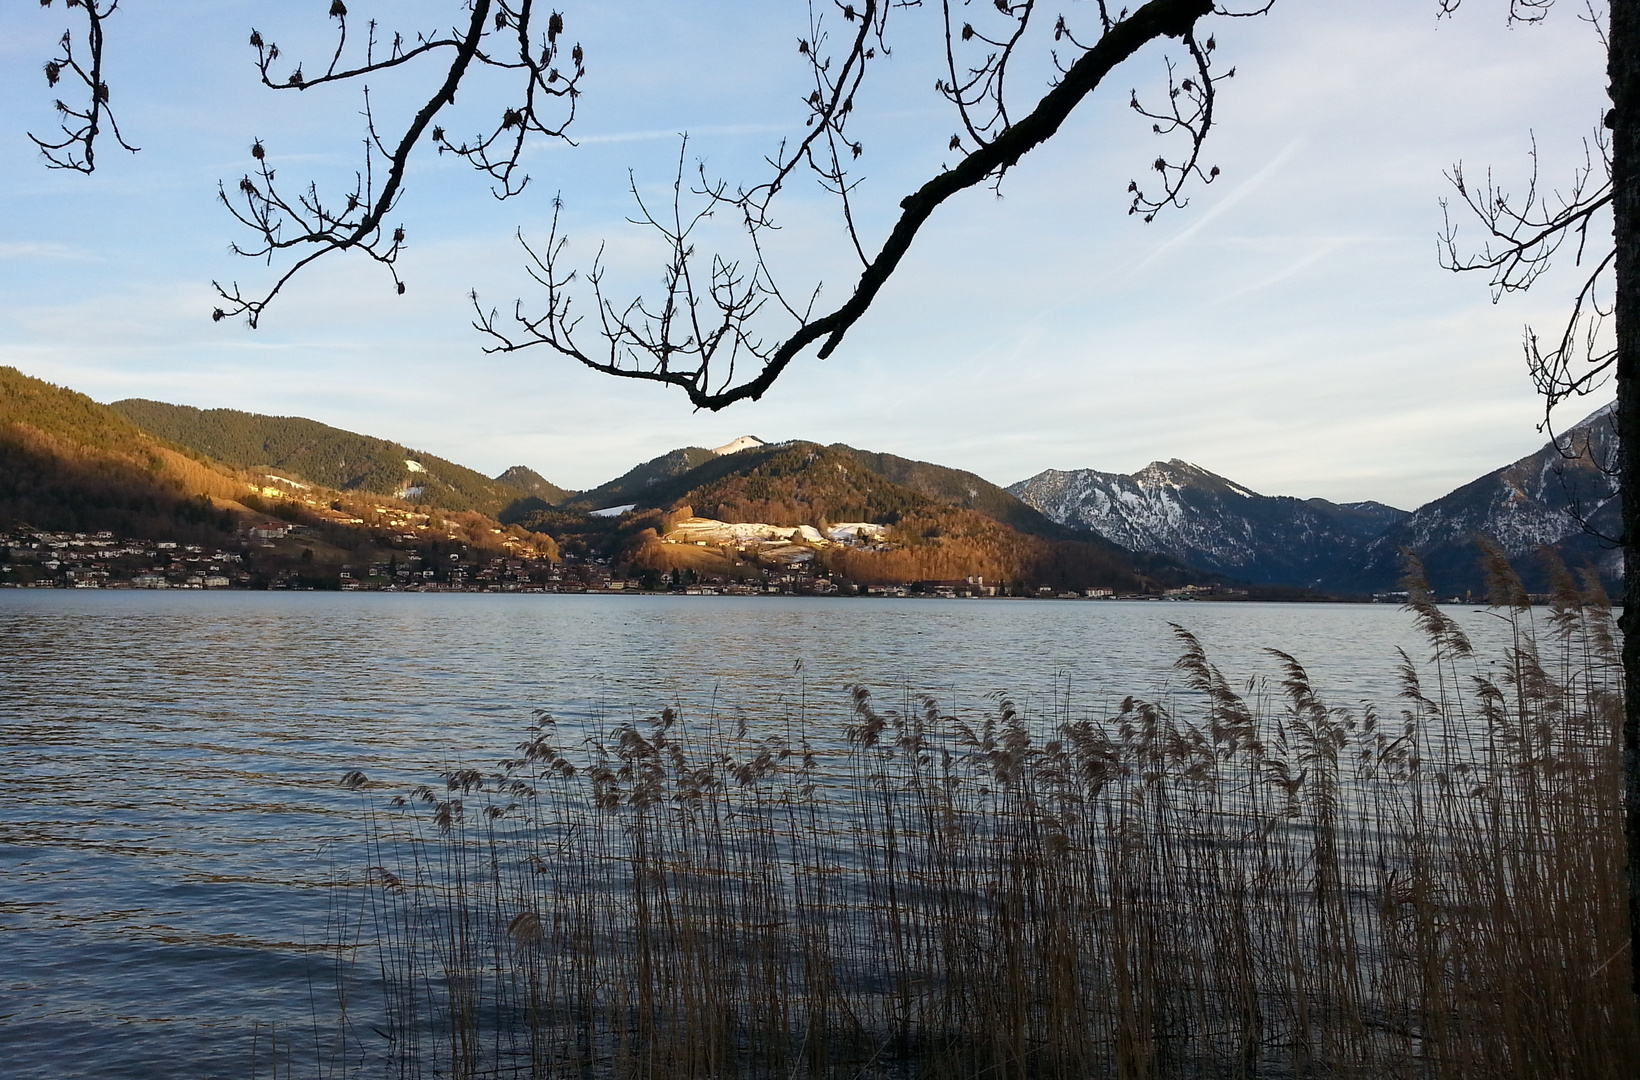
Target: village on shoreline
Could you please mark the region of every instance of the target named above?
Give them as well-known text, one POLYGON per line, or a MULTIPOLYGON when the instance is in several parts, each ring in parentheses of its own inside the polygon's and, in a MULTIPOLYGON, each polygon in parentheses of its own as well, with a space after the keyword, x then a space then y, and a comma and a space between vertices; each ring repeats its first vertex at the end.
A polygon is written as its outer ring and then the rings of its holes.
POLYGON ((109 531, 74 533, 17 528, 0 533, 0 588, 356 591, 360 592, 661 594, 715 596, 853 596, 964 599, 1149 600, 1219 600, 1247 598, 1246 588, 1195 584, 1148 593, 1122 593, 1098 586, 1077 592, 996 583, 977 576, 959 580, 866 585, 835 581, 825 569, 802 563, 769 567, 760 580, 730 579, 683 570, 666 573, 624 571, 601 557, 566 554, 556 560, 468 549, 446 552, 411 549, 382 560, 333 568, 303 564, 300 527, 272 521, 240 530, 232 543, 209 545, 121 537, 109 531))

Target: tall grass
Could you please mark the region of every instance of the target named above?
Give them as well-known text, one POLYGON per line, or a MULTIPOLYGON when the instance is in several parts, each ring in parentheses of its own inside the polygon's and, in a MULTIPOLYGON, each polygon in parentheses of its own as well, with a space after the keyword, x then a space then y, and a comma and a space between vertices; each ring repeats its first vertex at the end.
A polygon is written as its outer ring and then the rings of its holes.
POLYGON ((1166 702, 1126 699, 1115 716, 1029 715, 1005 699, 983 718, 953 717, 926 698, 882 708, 864 687, 851 689, 847 721, 830 727, 801 713, 772 735, 742 726, 693 728, 672 709, 571 746, 544 713, 499 772, 451 771, 441 785, 372 809, 373 864, 359 910, 384 997, 379 1020, 360 1024, 336 1064, 402 1076, 757 1077, 1631 1077, 1640 1058, 1628 973, 1617 749, 1621 682, 1609 608, 1598 587, 1557 569, 1553 607, 1538 618, 1500 557, 1494 559, 1508 651, 1486 664, 1416 580, 1410 607, 1433 648, 1427 661, 1401 656, 1401 697, 1394 715, 1327 705, 1296 658, 1276 652, 1280 683, 1233 686, 1188 631, 1177 628, 1183 688, 1166 702))

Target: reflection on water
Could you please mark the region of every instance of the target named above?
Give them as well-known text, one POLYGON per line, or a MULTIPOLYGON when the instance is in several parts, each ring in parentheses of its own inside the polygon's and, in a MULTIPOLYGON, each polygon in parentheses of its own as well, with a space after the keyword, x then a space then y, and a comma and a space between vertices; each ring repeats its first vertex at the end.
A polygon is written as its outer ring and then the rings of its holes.
MULTIPOLYGON (((1423 651, 1408 615, 1384 606, 557 596, 93 593, 0 591, 0 944, 0 1058, 9 1077, 248 1075, 253 1028, 300 1029, 327 974, 309 950, 324 938, 329 874, 360 865, 358 799, 336 783, 348 768, 407 787, 454 763, 488 767, 513 748, 535 708, 549 709, 566 729, 679 706, 686 717, 776 723, 803 703, 813 724, 845 719, 844 684, 868 683, 884 698, 927 692, 959 712, 989 708, 988 694, 1007 693, 1032 711, 1108 712, 1126 695, 1165 694, 1176 653, 1168 621, 1189 626, 1228 674, 1274 673, 1267 646, 1297 654, 1331 702, 1392 701, 1394 648, 1423 651)), ((1478 640, 1500 639, 1504 624, 1483 613, 1452 612, 1478 640)))

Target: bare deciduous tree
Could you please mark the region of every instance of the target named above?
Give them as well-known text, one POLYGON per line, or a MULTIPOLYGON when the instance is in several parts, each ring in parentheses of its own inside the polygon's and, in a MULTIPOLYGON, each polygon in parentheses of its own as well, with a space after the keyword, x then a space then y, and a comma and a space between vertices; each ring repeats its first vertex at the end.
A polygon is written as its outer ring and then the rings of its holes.
MULTIPOLYGON (((530 273, 545 291, 545 307, 534 313, 519 300, 508 318, 475 302, 477 328, 490 337, 492 352, 543 346, 605 374, 679 387, 697 407, 715 410, 763 395, 793 360, 812 347, 825 359, 866 312, 937 208, 955 194, 980 185, 998 185, 1026 153, 1054 136, 1074 109, 1100 86, 1115 67, 1157 39, 1178 39, 1188 57, 1185 75, 1170 62, 1166 100, 1149 108, 1134 93, 1129 103, 1161 135, 1183 139, 1180 154, 1155 158, 1153 184, 1129 183, 1130 211, 1151 220, 1162 207, 1182 205, 1188 182, 1212 182, 1219 170, 1200 165, 1201 150, 1213 123, 1216 83, 1235 74, 1214 69, 1215 40, 1198 34, 1197 23, 1215 12, 1212 0, 1152 0, 1133 11, 1114 11, 1100 0, 1081 31, 1060 15, 1050 28, 1056 77, 1045 95, 1017 109, 1008 82, 1034 20, 1044 19, 1036 0, 996 0, 989 6, 940 3, 946 74, 935 87, 955 108, 960 127, 947 146, 959 159, 900 201, 898 218, 880 243, 863 238, 857 224, 858 183, 850 169, 864 149, 848 130, 869 68, 888 53, 888 23, 895 10, 919 5, 912 0, 829 1, 811 9, 807 34, 796 43, 812 82, 803 137, 780 144, 763 181, 743 188, 709 178, 702 165, 691 173, 681 152, 670 207, 659 213, 640 199, 637 220, 657 231, 668 253, 660 298, 618 301, 606 293, 601 259, 584 275, 569 266, 557 219, 544 245, 525 244, 530 273), (765 256, 764 235, 774 227, 773 202, 805 170, 839 201, 843 228, 861 268, 857 284, 838 307, 821 310, 818 287, 795 296, 778 281, 765 256), (750 258, 743 260, 696 247, 702 223, 720 214, 733 217, 747 242, 750 258), (585 285, 595 329, 586 329, 575 289, 585 285)), ((1265 7, 1218 14, 1259 14, 1265 7)))
MULTIPOLYGON (((1131 96, 1130 105, 1159 135, 1183 138, 1180 153, 1155 158, 1153 181, 1129 183, 1130 211, 1150 221, 1163 207, 1183 205, 1186 184, 1213 181, 1219 170, 1200 165, 1201 150, 1213 123, 1216 82, 1235 73, 1214 70, 1214 38, 1197 35, 1196 23, 1207 16, 1261 15, 1273 0, 1244 11, 1215 8, 1212 0, 1152 0, 1130 12, 1097 0, 1081 29, 1062 15, 1048 28, 1037 0, 940 2, 946 74, 935 87, 955 108, 959 128, 947 147, 959 159, 901 201, 899 219, 879 243, 863 237, 857 223, 858 178, 850 170, 865 148, 848 130, 870 67, 890 54, 887 31, 892 11, 923 7, 923 0, 817 0, 796 48, 812 82, 802 136, 783 142, 769 159, 770 173, 749 187, 709 179, 702 167, 688 187, 681 153, 673 206, 659 214, 638 199, 638 221, 654 228, 671 253, 661 298, 618 303, 603 290, 604 272, 598 260, 585 275, 564 266, 564 240, 555 227, 544 246, 525 245, 531 275, 546 289, 546 310, 534 315, 517 303, 510 322, 479 307, 476 324, 499 352, 544 346, 608 374, 678 386, 700 407, 715 409, 763 394, 792 360, 811 347, 826 358, 866 312, 934 211, 955 193, 984 184, 998 186, 1023 155, 1047 140, 1116 66, 1159 38, 1177 39, 1184 46, 1183 74, 1170 58, 1166 98, 1154 108, 1131 96), (836 310, 820 311, 818 288, 793 296, 776 281, 763 249, 777 198, 805 173, 835 196, 861 273, 853 290, 836 310), (1051 34, 1050 60, 1057 74, 1046 94, 1019 107, 1008 87, 1032 28, 1051 34), (733 214, 751 247, 748 260, 696 251, 698 226, 717 214, 733 214), (571 286, 588 287, 601 342, 583 347, 571 286)), ((323 194, 312 181, 292 194, 260 138, 249 146, 255 169, 218 191, 223 205, 253 236, 231 249, 276 269, 272 283, 253 289, 217 282, 216 320, 242 315, 253 328, 292 277, 331 251, 358 251, 385 267, 400 294, 407 286, 396 270, 406 230, 386 220, 399 202, 411 153, 424 138, 491 177, 497 198, 516 196, 528 182, 519 163, 529 136, 567 140, 585 67, 578 43, 562 59, 563 16, 538 12, 532 0, 469 0, 464 23, 445 32, 387 36, 373 20, 351 54, 345 0, 330 0, 337 41, 320 74, 298 62, 285 74, 279 47, 256 30, 249 34, 261 82, 271 90, 299 92, 441 58, 436 85, 407 124, 384 137, 365 86, 365 159, 348 190, 323 194), (488 129, 467 140, 452 139, 437 119, 476 70, 513 74, 516 99, 488 129)), ((91 146, 108 94, 100 89, 101 23, 118 5, 67 0, 88 13, 93 92, 86 127, 55 148, 83 146, 79 168, 93 169, 91 146)))
POLYGON ((348 64, 348 14, 344 0, 333 0, 328 14, 337 22, 337 45, 322 74, 306 74, 301 61, 283 78, 275 73, 281 54, 278 46, 253 29, 250 39, 263 85, 275 90, 299 92, 332 83, 361 81, 369 75, 424 61, 447 60, 425 101, 395 139, 383 139, 365 86, 365 159, 349 191, 324 197, 313 182, 292 198, 280 189, 266 148, 259 139, 250 148, 256 171, 241 178, 231 193, 225 185, 218 190, 221 202, 255 237, 250 243, 232 245, 236 253, 274 265, 285 259, 272 285, 247 293, 237 284, 215 284, 222 302, 213 313, 215 320, 241 315, 255 328, 268 304, 297 273, 324 255, 337 251, 359 251, 388 269, 399 293, 406 291, 395 264, 406 240, 403 226, 385 224, 403 191, 406 169, 413 150, 427 136, 440 154, 453 153, 492 179, 492 193, 503 200, 523 191, 530 178, 519 169, 525 141, 532 136, 567 140, 584 71, 582 46, 574 44, 564 56, 564 21, 556 10, 543 17, 531 0, 472 0, 466 25, 409 39, 396 31, 389 42, 373 20, 367 25, 362 54, 348 64), (472 139, 455 139, 436 120, 475 70, 493 69, 515 79, 513 103, 472 139))

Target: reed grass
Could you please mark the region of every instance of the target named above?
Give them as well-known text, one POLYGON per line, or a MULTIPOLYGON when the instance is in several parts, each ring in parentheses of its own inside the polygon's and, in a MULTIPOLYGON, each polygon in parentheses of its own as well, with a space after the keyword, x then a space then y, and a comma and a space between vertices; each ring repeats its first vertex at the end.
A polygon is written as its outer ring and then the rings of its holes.
POLYGON ((1038 716, 1000 699, 984 717, 951 716, 928 698, 882 707, 865 687, 852 687, 841 725, 798 714, 773 735, 740 725, 691 725, 673 709, 570 745, 551 716, 539 713, 515 756, 490 775, 462 769, 393 803, 368 802, 373 856, 353 932, 373 948, 381 1016, 336 1043, 336 1069, 402 1076, 1096 1078, 1231 1077, 1631 1078, 1640 1054, 1628 973, 1618 753, 1622 681, 1609 606, 1597 583, 1556 568, 1554 604, 1539 618, 1495 551, 1495 600, 1511 631, 1508 650, 1488 665, 1415 577, 1409 607, 1432 646, 1428 659, 1400 656, 1401 694, 1393 715, 1328 705, 1294 656, 1275 652, 1280 682, 1234 686, 1191 633, 1176 627, 1182 688, 1164 702, 1128 698, 1112 717, 1075 717, 1069 699, 1038 716))

